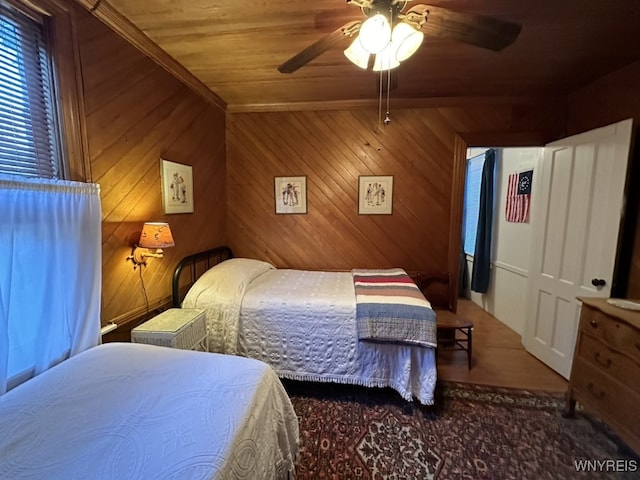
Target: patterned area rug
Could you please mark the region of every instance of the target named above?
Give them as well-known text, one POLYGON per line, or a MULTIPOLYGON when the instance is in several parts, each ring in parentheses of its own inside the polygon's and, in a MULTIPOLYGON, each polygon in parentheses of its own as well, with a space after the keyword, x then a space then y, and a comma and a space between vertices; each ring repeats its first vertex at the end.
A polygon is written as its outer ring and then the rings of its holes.
POLYGON ((379 479, 392 480, 433 479, 489 479, 640 478, 640 459, 617 439, 605 426, 579 411, 570 420, 561 416, 565 404, 561 396, 528 391, 449 383, 438 387, 435 406, 429 407, 405 401, 390 389, 369 389, 351 386, 284 381, 300 421, 301 449, 297 464, 297 480, 318 479, 379 479), (598 468, 597 472, 577 472, 582 461, 582 468, 598 468), (614 464, 603 460, 617 460, 614 464))

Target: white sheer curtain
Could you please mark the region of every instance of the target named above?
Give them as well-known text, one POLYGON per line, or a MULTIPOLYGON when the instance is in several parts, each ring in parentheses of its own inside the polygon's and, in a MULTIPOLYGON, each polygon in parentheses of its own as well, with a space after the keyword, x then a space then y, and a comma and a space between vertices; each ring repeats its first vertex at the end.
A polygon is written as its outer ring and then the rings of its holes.
POLYGON ((0 274, 0 394, 27 379, 42 372, 65 359, 99 343, 100 334, 101 264, 101 209, 98 185, 58 180, 37 179, 0 175, 0 274))

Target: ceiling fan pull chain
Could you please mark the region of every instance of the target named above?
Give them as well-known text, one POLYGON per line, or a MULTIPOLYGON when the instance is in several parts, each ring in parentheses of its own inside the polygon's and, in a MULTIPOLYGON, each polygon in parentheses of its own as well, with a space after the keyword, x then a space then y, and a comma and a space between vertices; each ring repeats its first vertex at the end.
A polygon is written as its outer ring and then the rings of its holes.
POLYGON ((378 126, 382 125, 382 109, 383 89, 383 76, 382 78, 383 73, 381 70, 379 73, 379 122, 378 126))
POLYGON ((391 123, 390 112, 390 85, 391 69, 387 69, 387 90, 386 109, 386 113, 385 118, 383 122, 385 126, 387 126, 391 123))
MULTIPOLYGON (((392 66, 388 65, 387 72, 387 90, 386 109, 386 113, 385 118, 383 122, 386 127, 391 123, 390 112, 390 93, 391 67, 392 66)), ((393 5, 393 1, 389 9, 390 10, 389 15, 389 19, 391 26, 392 31, 394 26, 393 23, 393 5)))

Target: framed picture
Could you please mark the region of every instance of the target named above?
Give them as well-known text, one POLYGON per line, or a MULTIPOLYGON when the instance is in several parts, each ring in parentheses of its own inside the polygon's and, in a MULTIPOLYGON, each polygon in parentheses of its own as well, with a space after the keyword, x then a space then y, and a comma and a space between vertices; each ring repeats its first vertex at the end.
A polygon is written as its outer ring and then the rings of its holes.
POLYGON ((393 178, 393 176, 359 176, 359 214, 392 214, 393 178))
POLYGON ((275 177, 275 208, 276 214, 307 214, 306 176, 296 176, 294 177, 275 177))
POLYGON ((165 214, 190 213, 194 212, 193 184, 192 166, 181 164, 166 160, 161 159, 161 176, 163 207, 165 214))

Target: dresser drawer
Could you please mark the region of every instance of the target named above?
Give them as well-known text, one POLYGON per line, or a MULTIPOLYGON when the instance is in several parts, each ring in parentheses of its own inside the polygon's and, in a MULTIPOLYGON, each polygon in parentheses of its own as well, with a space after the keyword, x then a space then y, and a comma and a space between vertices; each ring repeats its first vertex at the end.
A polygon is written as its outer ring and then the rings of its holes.
POLYGON ((572 377, 574 393, 574 398, 583 403, 587 411, 592 410, 599 413, 606 422, 610 421, 627 431, 635 438, 640 437, 640 416, 637 411, 640 404, 640 395, 626 386, 607 375, 600 370, 578 356, 575 359, 572 377))
POLYGON ((628 324, 594 309, 586 308, 581 316, 580 327, 582 331, 587 333, 606 342, 612 347, 630 356, 640 363, 640 332, 635 328, 628 324))
POLYGON ((579 337, 579 343, 577 347, 577 354, 579 358, 618 380, 623 384, 640 393, 640 385, 638 381, 640 377, 640 365, 630 357, 608 347, 602 342, 588 334, 583 333, 579 337))

